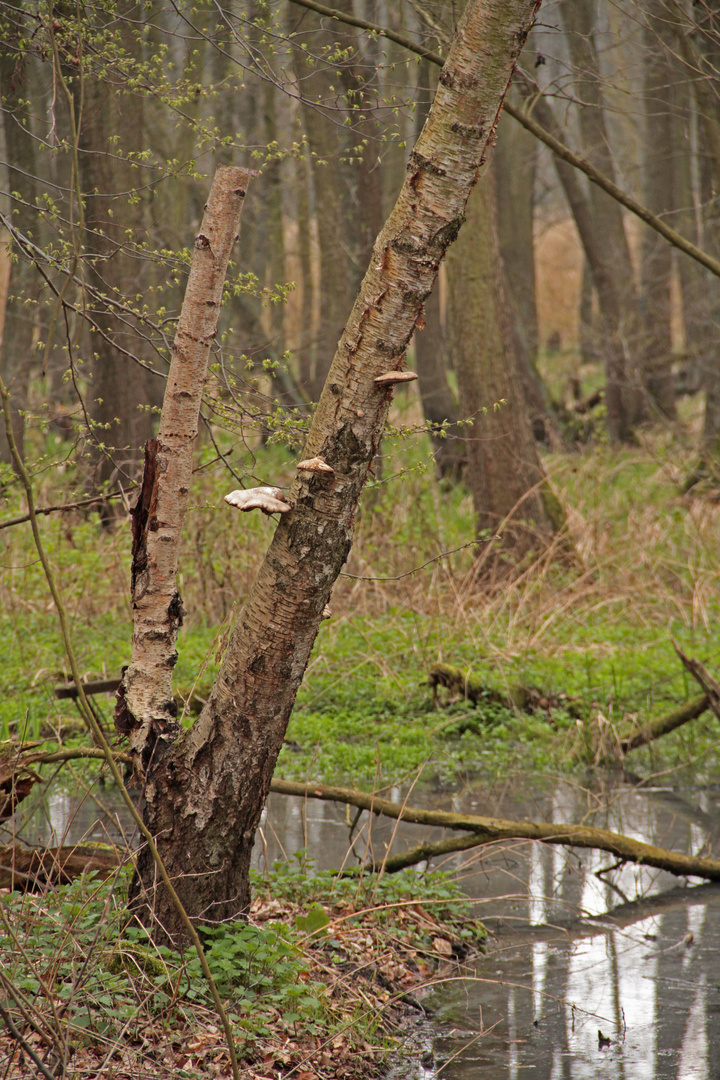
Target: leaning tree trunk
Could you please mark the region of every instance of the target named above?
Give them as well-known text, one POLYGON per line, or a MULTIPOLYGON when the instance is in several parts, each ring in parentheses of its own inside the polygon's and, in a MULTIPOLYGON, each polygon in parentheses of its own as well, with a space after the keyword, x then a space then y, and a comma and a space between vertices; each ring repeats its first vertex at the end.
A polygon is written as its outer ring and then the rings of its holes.
POLYGON ((493 169, 468 203, 465 229, 448 257, 448 318, 450 343, 457 376, 462 413, 472 422, 465 435, 469 467, 469 483, 473 496, 478 533, 494 535, 502 525, 502 548, 515 559, 547 541, 559 527, 558 505, 549 488, 534 441, 518 361, 519 342, 512 333, 513 316, 498 239, 493 169))
MULTIPOLYGON (((293 509, 283 515, 245 607, 238 618, 208 703, 193 727, 170 744, 158 739, 147 773, 145 818, 185 908, 193 919, 204 922, 237 917, 250 903, 249 868, 255 833, 293 704, 333 585, 349 552, 360 496, 381 437, 390 402, 391 391, 445 252, 460 230, 469 194, 476 182, 513 68, 537 7, 538 0, 470 0, 444 68, 430 116, 409 160, 407 177, 394 208, 374 246, 372 260, 338 346, 303 453, 304 458, 322 457, 332 471, 299 471, 286 499, 293 509)), ((158 933, 181 938, 182 926, 169 895, 157 881, 150 853, 145 848, 138 855, 138 873, 131 891, 134 908, 146 923, 157 918, 158 933)))

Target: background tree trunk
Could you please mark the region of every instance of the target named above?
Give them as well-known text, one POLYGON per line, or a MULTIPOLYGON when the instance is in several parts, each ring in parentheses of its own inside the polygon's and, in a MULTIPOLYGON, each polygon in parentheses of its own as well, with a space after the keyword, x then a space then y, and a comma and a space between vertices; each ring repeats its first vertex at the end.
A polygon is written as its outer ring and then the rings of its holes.
MULTIPOLYGON (((410 158, 407 176, 394 208, 374 246, 371 263, 341 339, 302 456, 322 456, 333 473, 298 473, 287 498, 293 510, 283 515, 246 604, 237 621, 208 703, 193 728, 167 747, 158 743, 147 775, 145 818, 188 914, 199 921, 233 918, 247 909, 250 900, 249 869, 255 833, 291 711, 331 589, 350 550, 359 499, 381 437, 392 390, 375 379, 400 367, 445 252, 457 235, 516 60, 537 7, 536 0, 471 0, 458 28, 426 126, 410 158)), ((169 896, 157 883, 151 857, 143 849, 131 893, 134 907, 147 924, 157 918, 157 934, 181 938, 181 925, 169 896)))
MULTIPOLYGON (((459 415, 456 401, 448 382, 446 371, 449 356, 440 303, 440 283, 438 279, 424 306, 425 329, 414 337, 416 368, 419 379, 419 388, 425 421, 432 429, 445 430, 445 435, 431 434, 439 476, 458 477, 465 460, 465 449, 461 430, 457 426, 459 415)), ((415 118, 415 133, 418 140, 429 113, 431 100, 437 83, 434 70, 426 59, 421 62, 415 118)))
MULTIPOLYGON (((644 79, 646 118, 645 141, 645 205, 655 214, 663 218, 674 209, 676 159, 673 118, 673 72, 666 52, 668 32, 664 24, 665 4, 657 0, 648 7, 644 32, 644 79)), ((674 384, 672 369, 671 292, 673 253, 669 244, 653 230, 644 229, 642 242, 643 379, 651 402, 668 419, 676 416, 674 384)))
MULTIPOLYGON (((19 233, 39 244, 38 228, 39 221, 35 205, 37 189, 32 113, 25 114, 21 104, 30 92, 26 82, 26 56, 17 50, 17 42, 8 37, 0 43, 0 96, 3 106, 3 127, 7 162, 7 191, 20 193, 12 219, 19 233)), ((0 357, 0 373, 11 395, 11 408, 15 441, 23 457, 24 423, 21 413, 27 406, 27 395, 32 363, 33 336, 37 313, 32 301, 38 290, 34 267, 26 257, 20 257, 10 269, 9 289, 0 357)), ((12 458, 4 431, 0 435, 0 462, 9 464, 12 458)), ((17 255, 19 248, 14 242, 10 250, 17 255)), ((2 258, 8 257, 3 250, 2 258)))
MULTIPOLYGON (((321 300, 310 386, 300 387, 314 402, 319 399, 339 338, 351 307, 351 279, 347 246, 346 213, 344 203, 346 196, 339 161, 341 146, 339 131, 343 131, 340 112, 334 112, 341 100, 341 95, 333 83, 341 81, 340 73, 317 63, 312 66, 307 62, 302 65, 300 86, 303 97, 302 118, 309 146, 314 195, 314 208, 317 225, 320 257, 319 285, 321 300)), ((308 12, 306 17, 319 27, 313 35, 314 51, 318 52, 323 44, 330 50, 335 40, 330 33, 320 28, 320 19, 308 12)))
MULTIPOLYGON (((135 306, 144 293, 143 282, 152 275, 151 264, 129 249, 128 230, 134 242, 145 237, 144 199, 128 199, 126 193, 137 186, 139 174, 126 160, 107 154, 110 137, 121 128, 126 133, 124 152, 144 149, 142 100, 136 95, 121 92, 97 78, 85 79, 82 96, 76 80, 74 87, 79 128, 80 181, 85 201, 85 250, 91 257, 84 259, 88 283, 114 301, 135 306)), ((150 373, 143 365, 152 355, 142 330, 133 336, 131 348, 140 364, 116 347, 128 348, 127 330, 111 304, 95 301, 88 304, 98 331, 89 335, 93 356, 91 385, 89 389, 89 411, 93 426, 94 482, 98 488, 115 477, 134 482, 142 460, 142 446, 152 434, 153 422, 149 407, 153 402, 150 373)))
POLYGON ((494 169, 489 169, 482 186, 474 192, 467 206, 465 229, 448 255, 448 317, 451 349, 456 370, 462 411, 474 422, 465 435, 469 465, 469 483, 473 496, 478 534, 495 534, 509 513, 513 518, 502 526, 502 548, 517 558, 549 540, 560 523, 547 509, 551 497, 529 421, 517 356, 517 344, 511 332, 513 315, 505 277, 496 224, 494 169))
MULTIPOLYGON (((589 195, 595 232, 604 252, 604 261, 614 280, 617 310, 609 320, 603 320, 601 349, 606 367, 606 403, 608 429, 612 438, 623 442, 630 437, 633 425, 641 419, 643 414, 639 356, 641 333, 637 308, 637 297, 631 257, 620 205, 596 185, 591 183, 589 195)), ((616 182, 616 171, 606 126, 600 65, 595 44, 595 0, 562 0, 560 8, 571 59, 576 71, 576 87, 580 102, 578 115, 584 154, 604 175, 616 182)))

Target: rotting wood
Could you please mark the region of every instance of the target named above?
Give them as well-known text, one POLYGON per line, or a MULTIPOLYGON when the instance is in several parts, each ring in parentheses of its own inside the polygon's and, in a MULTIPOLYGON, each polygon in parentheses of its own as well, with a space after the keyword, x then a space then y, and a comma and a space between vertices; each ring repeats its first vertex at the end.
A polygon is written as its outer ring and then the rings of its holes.
POLYGON ((415 824, 465 831, 474 834, 478 845, 503 841, 520 840, 539 841, 550 844, 608 851, 622 861, 650 866, 680 876, 692 876, 720 882, 720 860, 684 855, 607 830, 583 825, 517 821, 418 808, 384 799, 373 794, 335 786, 303 783, 274 779, 270 790, 276 793, 343 803, 380 815, 415 824))
POLYGON ((177 659, 176 640, 185 613, 177 585, 178 547, 188 499, 202 394, 206 380, 210 349, 217 330, 228 263, 239 228, 240 217, 251 172, 234 166, 217 169, 194 248, 185 296, 177 328, 157 438, 147 442, 142 488, 132 515, 133 536, 131 586, 133 613, 133 654, 118 691, 115 718, 117 732, 128 735, 139 774, 144 771, 157 739, 174 738, 179 732, 176 703, 172 691, 172 674, 177 659))
POLYGON ((500 693, 487 687, 480 677, 473 675, 470 669, 464 670, 454 665, 442 662, 436 662, 429 668, 428 682, 433 692, 433 701, 437 705, 437 688, 442 687, 476 704, 481 701, 507 705, 507 699, 500 693))
POLYGON ((0 848, 0 888, 25 891, 35 889, 49 884, 58 885, 66 884, 85 873, 93 873, 105 879, 118 868, 128 858, 128 853, 108 847, 92 846, 63 846, 47 848, 26 848, 18 844, 0 848))

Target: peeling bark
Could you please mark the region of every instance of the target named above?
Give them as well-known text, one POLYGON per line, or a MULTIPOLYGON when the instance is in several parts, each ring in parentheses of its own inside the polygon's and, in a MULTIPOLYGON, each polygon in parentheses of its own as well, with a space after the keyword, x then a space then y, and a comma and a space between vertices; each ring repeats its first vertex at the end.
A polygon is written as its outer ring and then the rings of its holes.
POLYGON ((177 586, 178 547, 187 504, 202 393, 206 379, 210 347, 216 334, 228 261, 238 233, 240 217, 250 173, 240 168, 222 167, 216 174, 194 249, 185 298, 177 328, 158 435, 146 444, 144 473, 140 495, 131 516, 133 537, 131 583, 134 628, 132 658, 119 688, 115 716, 116 730, 128 736, 140 774, 147 766, 158 738, 171 739, 178 735, 177 708, 172 692, 172 674, 177 659, 176 640, 185 613, 177 586))
MULTIPOLYGON (((333 585, 349 552, 359 499, 382 433, 393 390, 374 383, 379 374, 402 368, 406 351, 445 252, 460 231, 468 197, 478 178, 514 65, 538 5, 534 0, 474 0, 467 7, 441 76, 431 113, 409 161, 407 177, 394 208, 374 246, 371 262, 338 347, 301 457, 321 457, 335 474, 299 472, 286 500, 294 509, 283 515, 245 607, 238 618, 209 701, 193 728, 171 744, 158 741, 147 779, 145 819, 190 918, 204 922, 235 917, 247 910, 250 901, 249 868, 254 837, 290 714, 333 585)), ((142 850, 131 896, 135 910, 147 924, 157 918, 155 933, 177 939, 183 934, 174 906, 158 881, 148 851, 142 850)))

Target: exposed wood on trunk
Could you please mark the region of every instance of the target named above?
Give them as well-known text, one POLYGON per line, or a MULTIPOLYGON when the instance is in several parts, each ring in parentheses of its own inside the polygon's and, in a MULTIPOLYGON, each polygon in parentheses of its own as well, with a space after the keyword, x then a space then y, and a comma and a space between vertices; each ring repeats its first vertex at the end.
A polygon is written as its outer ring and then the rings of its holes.
MULTIPOLYGON (((536 0, 472 0, 467 7, 442 74, 430 116, 409 160, 407 177, 392 213, 376 241, 371 262, 338 347, 301 457, 321 457, 334 469, 334 476, 299 472, 287 497, 294 510, 283 515, 251 593, 236 623, 209 702, 194 727, 171 745, 158 745, 147 781, 145 820, 191 918, 208 921, 235 917, 249 906, 249 869, 254 837, 287 723, 332 587, 349 552, 360 495, 378 447, 393 391, 376 385, 375 378, 389 370, 401 368, 425 300, 432 287, 445 252, 460 230, 468 197, 477 179, 510 76, 537 7, 536 0)), ((131 895, 136 910, 148 924, 156 916, 164 934, 181 936, 177 913, 164 888, 157 887, 152 859, 143 849, 131 895)))
POLYGON ((202 393, 206 379, 210 348, 216 333, 230 252, 238 234, 240 216, 251 173, 241 168, 221 167, 216 173, 199 233, 196 237, 185 297, 175 337, 158 436, 148 442, 141 494, 133 512, 132 595, 134 632, 132 658, 119 689, 115 720, 118 732, 128 735, 140 769, 146 766, 157 738, 177 735, 177 707, 172 695, 172 674, 177 659, 176 642, 184 611, 177 585, 178 548, 188 498, 202 393))
POLYGON ((674 852, 604 829, 582 825, 517 821, 418 808, 384 799, 373 794, 335 786, 300 783, 276 779, 272 782, 271 791, 281 794, 338 802, 395 819, 426 826, 434 826, 472 833, 477 844, 511 840, 532 840, 551 844, 608 851, 623 861, 650 866, 681 876, 694 876, 720 882, 720 859, 695 857, 674 852))

